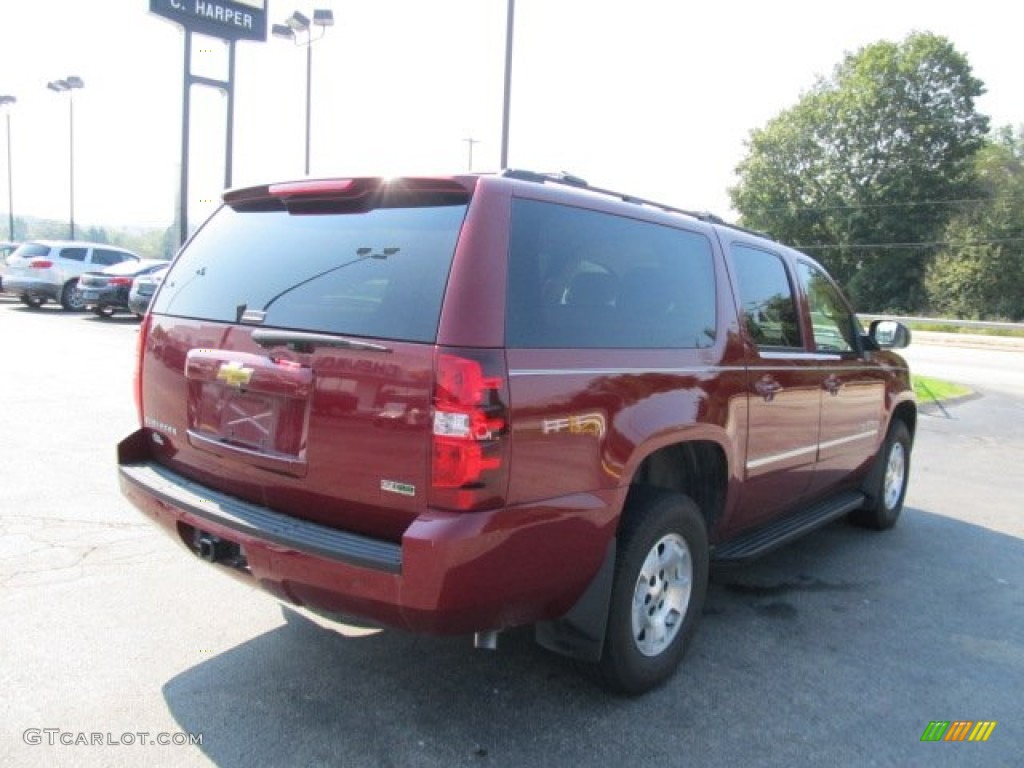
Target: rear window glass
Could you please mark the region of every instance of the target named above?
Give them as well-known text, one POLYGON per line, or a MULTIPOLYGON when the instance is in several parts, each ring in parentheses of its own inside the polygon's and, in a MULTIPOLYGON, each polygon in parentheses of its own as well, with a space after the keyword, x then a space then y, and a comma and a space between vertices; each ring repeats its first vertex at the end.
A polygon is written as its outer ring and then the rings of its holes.
POLYGON ((49 256, 50 251, 50 247, 45 245, 33 243, 26 243, 17 248, 15 252, 11 254, 11 257, 24 258, 32 258, 49 256))
POLYGON ((153 308, 153 312, 235 324, 245 311, 265 311, 263 326, 431 343, 436 337, 442 299, 465 209, 465 204, 399 208, 380 208, 364 212, 291 214, 283 210, 248 210, 241 212, 226 206, 220 209, 176 259, 153 308))
POLYGON ((715 338, 716 296, 712 250, 708 239, 699 233, 568 206, 518 199, 513 201, 509 270, 507 341, 508 347, 564 348, 698 348, 711 346, 715 338))

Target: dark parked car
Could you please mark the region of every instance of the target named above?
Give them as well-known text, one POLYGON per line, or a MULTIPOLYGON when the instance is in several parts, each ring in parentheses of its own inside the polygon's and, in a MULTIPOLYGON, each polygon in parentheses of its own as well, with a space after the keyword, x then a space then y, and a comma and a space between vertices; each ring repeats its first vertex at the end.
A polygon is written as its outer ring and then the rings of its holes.
POLYGON ((78 286, 84 306, 100 317, 109 317, 118 311, 130 312, 129 296, 134 281, 141 276, 146 275, 167 267, 166 260, 143 259, 138 261, 123 262, 99 271, 85 272, 79 276, 78 286))
POLYGON ((814 259, 770 239, 705 216, 589 186, 578 178, 509 171, 500 174, 426 178, 309 180, 234 190, 174 261, 140 328, 137 388, 140 428, 118 445, 120 488, 135 505, 193 553, 295 605, 430 633, 474 633, 478 646, 494 647, 501 629, 531 624, 544 647, 595 662, 612 688, 638 694, 668 679, 681 659, 701 617, 710 564, 751 558, 840 517, 880 530, 896 524, 907 488, 916 410, 906 362, 888 348, 906 346, 910 333, 899 323, 875 320, 867 334, 838 288, 814 259))

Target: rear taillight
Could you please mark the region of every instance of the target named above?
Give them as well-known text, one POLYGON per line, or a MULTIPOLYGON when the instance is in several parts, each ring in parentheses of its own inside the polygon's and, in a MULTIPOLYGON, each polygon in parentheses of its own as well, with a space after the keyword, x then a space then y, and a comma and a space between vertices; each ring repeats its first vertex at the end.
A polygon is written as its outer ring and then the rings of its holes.
POLYGON ((433 407, 431 471, 432 480, 431 505, 447 509, 470 510, 500 505, 504 499, 507 476, 507 377, 502 353, 489 350, 461 350, 441 349, 436 353, 433 407))
POLYGON ((107 286, 122 286, 131 285, 134 279, 130 277, 111 277, 107 282, 107 286))
POLYGON ((36 259, 31 261, 29 265, 30 269, 50 269, 53 265, 53 261, 46 259, 36 259))
POLYGON ((143 318, 140 324, 137 341, 136 358, 136 363, 133 383, 134 397, 140 425, 144 425, 144 418, 142 392, 143 380, 143 366, 148 336, 151 324, 151 316, 147 313, 143 318))

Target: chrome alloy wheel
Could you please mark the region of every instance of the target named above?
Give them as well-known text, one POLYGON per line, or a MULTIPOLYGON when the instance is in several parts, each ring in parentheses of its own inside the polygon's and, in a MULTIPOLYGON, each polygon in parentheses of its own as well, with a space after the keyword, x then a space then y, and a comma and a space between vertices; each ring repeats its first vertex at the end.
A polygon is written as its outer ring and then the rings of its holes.
POLYGON ((631 621, 633 638, 638 650, 645 656, 652 657, 661 654, 673 642, 681 627, 689 604, 692 586, 693 564, 690 551, 685 540, 677 534, 671 533, 662 537, 650 550, 639 573, 634 593, 631 621))
POLYGON ((893 509, 898 504, 902 494, 906 475, 906 459, 905 448, 901 442, 896 441, 891 444, 885 471, 883 495, 886 509, 893 509))

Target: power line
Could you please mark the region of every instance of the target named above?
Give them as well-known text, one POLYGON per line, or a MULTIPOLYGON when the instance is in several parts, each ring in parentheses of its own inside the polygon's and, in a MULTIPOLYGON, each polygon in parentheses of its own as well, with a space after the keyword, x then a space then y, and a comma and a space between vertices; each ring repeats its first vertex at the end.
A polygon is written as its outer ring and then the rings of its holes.
POLYGON ((1024 196, 1009 196, 1005 197, 968 198, 948 200, 932 200, 886 203, 875 203, 823 206, 783 206, 772 208, 759 209, 756 213, 761 214, 781 212, 788 212, 851 210, 914 207, 949 205, 959 205, 981 203, 990 203, 998 201, 1011 201, 1024 200, 1024 196))
POLYGON ((860 250, 869 249, 914 249, 938 247, 958 248, 984 245, 1024 243, 1024 237, 1011 237, 966 241, 960 242, 942 241, 911 243, 861 243, 839 244, 825 244, 815 245, 809 244, 791 246, 799 250, 837 250, 856 249, 860 250))

